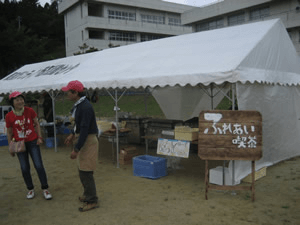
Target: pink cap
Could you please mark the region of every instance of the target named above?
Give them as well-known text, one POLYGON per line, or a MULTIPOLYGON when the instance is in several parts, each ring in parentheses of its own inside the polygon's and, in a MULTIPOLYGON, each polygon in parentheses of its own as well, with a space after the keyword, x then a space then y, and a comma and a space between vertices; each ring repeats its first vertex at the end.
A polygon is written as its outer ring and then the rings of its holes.
POLYGON ((83 92, 84 88, 83 84, 80 81, 76 80, 74 81, 70 81, 67 86, 63 87, 62 86, 62 91, 66 91, 64 92, 71 90, 73 90, 79 92, 83 92))
POLYGON ((22 96, 24 95, 22 93, 18 91, 16 91, 12 92, 9 96, 9 101, 11 98, 15 98, 21 95, 22 96))

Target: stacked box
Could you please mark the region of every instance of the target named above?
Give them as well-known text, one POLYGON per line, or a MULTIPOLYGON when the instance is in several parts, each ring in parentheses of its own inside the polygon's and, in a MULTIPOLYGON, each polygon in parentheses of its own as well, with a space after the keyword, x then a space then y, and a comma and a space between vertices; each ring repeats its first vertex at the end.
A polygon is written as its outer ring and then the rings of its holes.
POLYGON ((156 157, 148 155, 143 155, 141 156, 137 156, 133 158, 133 172, 134 176, 146 177, 147 178, 156 179, 167 175, 167 162, 166 158, 156 157))
POLYGON ((0 135, 0 146, 8 146, 8 143, 7 136, 3 134, 4 135, 0 135))
MULTIPOLYGON (((255 173, 254 179, 255 181, 257 180, 265 176, 266 176, 266 168, 268 167, 264 167, 260 169, 261 170, 255 171, 255 173)), ((242 181, 249 183, 252 183, 252 174, 250 173, 249 175, 245 177, 242 181)))
POLYGON ((133 157, 138 155, 138 151, 137 151, 136 147, 125 147, 127 148, 122 148, 120 151, 119 158, 119 162, 121 165, 125 165, 132 164, 132 159, 133 157))
POLYGON ((198 140, 198 136, 199 128, 191 128, 187 126, 176 126, 175 129, 175 139, 178 140, 182 140, 191 141, 198 140))

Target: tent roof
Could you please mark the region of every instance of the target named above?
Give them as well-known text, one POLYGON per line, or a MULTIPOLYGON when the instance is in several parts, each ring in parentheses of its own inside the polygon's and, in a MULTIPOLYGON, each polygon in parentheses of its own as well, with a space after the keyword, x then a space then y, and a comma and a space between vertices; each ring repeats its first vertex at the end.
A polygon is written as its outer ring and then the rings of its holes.
POLYGON ((130 88, 181 85, 179 86, 203 84, 230 82, 243 82, 276 83, 282 85, 300 85, 300 60, 283 24, 279 19, 218 29, 214 30, 183 35, 109 49, 87 54, 27 65, 8 75, 0 81, 0 93, 8 93, 15 90, 27 92, 58 90, 72 80, 80 80, 88 88, 130 88))

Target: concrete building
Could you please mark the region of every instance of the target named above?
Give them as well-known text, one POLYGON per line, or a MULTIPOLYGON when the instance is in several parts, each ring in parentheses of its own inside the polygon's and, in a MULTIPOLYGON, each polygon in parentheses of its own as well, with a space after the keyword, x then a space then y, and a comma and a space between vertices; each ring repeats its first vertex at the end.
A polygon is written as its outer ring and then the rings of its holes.
POLYGON ((184 25, 192 25, 193 32, 198 32, 236 25, 272 19, 276 18, 280 18, 285 26, 298 53, 300 56, 300 0, 225 0, 215 4, 186 11, 182 15, 181 20, 184 25))
POLYGON ((191 26, 183 26, 181 22, 181 14, 186 11, 193 9, 195 7, 166 2, 159 0, 64 0, 59 3, 58 8, 59 13, 64 13, 66 48, 66 55, 70 56, 76 53, 81 52, 90 48, 96 48, 99 50, 117 46, 123 45, 183 34, 192 32, 191 26))

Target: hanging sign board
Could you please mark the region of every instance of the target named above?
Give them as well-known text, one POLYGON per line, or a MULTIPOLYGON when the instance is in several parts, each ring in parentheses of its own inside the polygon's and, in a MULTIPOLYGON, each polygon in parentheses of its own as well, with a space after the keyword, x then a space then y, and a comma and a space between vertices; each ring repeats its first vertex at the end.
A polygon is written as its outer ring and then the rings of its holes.
POLYGON ((215 110, 209 111, 202 111, 199 116, 199 128, 198 151, 198 156, 204 160, 259 160, 262 156, 262 117, 260 113, 256 111, 247 111, 215 110))
POLYGON ((190 141, 175 140, 171 139, 166 139, 160 138, 158 139, 157 150, 157 154, 172 156, 180 157, 184 158, 188 158, 189 156, 190 141))

